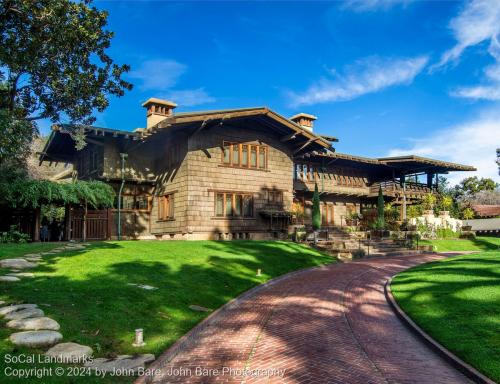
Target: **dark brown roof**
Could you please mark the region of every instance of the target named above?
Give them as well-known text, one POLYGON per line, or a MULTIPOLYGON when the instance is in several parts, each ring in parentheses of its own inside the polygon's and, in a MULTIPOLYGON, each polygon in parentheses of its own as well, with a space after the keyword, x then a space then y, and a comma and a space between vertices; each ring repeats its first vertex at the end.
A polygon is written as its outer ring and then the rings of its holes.
POLYGON ((500 205, 472 205, 472 208, 478 216, 483 217, 495 217, 500 216, 500 205))

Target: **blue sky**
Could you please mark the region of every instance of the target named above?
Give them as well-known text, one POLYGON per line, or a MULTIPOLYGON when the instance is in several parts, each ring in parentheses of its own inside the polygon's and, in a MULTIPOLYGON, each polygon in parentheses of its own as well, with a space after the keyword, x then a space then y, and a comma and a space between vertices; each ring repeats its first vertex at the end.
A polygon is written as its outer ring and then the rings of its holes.
MULTIPOLYGON (((381 156, 411 153, 474 165, 479 169, 478 175, 498 178, 495 161, 495 148, 500 145, 500 7, 499 0, 447 1, 352 0, 340 2, 238 2, 97 1, 96 6, 109 11, 109 29, 116 33, 109 53, 117 62, 130 64, 133 70, 126 76, 134 85, 134 90, 119 99, 112 99, 110 107, 97 117, 96 125, 127 130, 145 126, 145 113, 140 104, 150 97, 166 98, 179 103, 178 111, 267 106, 286 116, 304 112, 316 115, 315 132, 337 136, 341 141, 335 145, 337 151, 367 156, 381 156)), ((455 181, 470 174, 454 175, 455 181)))

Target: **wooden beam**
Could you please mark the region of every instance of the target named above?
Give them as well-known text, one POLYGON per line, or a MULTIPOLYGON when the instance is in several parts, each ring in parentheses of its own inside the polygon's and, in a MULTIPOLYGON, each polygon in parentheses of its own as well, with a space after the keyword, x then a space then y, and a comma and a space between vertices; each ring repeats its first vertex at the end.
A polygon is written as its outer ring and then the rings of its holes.
POLYGON ((316 138, 312 138, 307 141, 301 146, 293 152, 294 155, 299 152, 305 148, 309 145, 317 140, 316 138))
POLYGON ((85 140, 87 142, 95 145, 104 146, 104 143, 100 142, 101 141, 94 140, 90 138, 86 137, 85 140))
POLYGON ((285 142, 296 138, 298 133, 296 132, 294 132, 290 134, 282 137, 280 139, 281 142, 285 142))

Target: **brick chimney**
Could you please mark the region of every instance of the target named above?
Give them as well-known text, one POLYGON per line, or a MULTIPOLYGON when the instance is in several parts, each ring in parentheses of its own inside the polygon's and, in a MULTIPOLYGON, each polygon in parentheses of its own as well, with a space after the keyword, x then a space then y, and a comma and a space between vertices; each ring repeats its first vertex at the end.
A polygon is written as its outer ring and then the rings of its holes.
POLYGON ((290 120, 296 123, 302 127, 303 128, 308 130, 312 132, 313 130, 313 123, 317 118, 316 116, 304 113, 300 113, 291 117, 290 120))
POLYGON ((173 110, 178 105, 170 101, 155 98, 151 98, 141 105, 147 109, 147 129, 155 125, 167 117, 171 116, 173 114, 173 110))

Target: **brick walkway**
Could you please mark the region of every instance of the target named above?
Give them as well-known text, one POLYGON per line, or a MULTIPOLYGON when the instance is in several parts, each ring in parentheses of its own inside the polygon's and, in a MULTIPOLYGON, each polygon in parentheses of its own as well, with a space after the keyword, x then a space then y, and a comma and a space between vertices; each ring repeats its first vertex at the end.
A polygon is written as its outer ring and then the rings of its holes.
POLYGON ((411 266, 444 257, 439 255, 416 255, 371 260, 335 265, 300 273, 259 290, 227 309, 213 316, 208 326, 201 328, 176 351, 169 350, 149 368, 159 368, 161 373, 147 380, 156 383, 329 383, 464 383, 469 381, 423 344, 407 330, 393 313, 385 299, 383 285, 388 277, 411 266), (245 368, 254 376, 242 374, 245 368), (279 370, 285 370, 281 376, 279 370))

